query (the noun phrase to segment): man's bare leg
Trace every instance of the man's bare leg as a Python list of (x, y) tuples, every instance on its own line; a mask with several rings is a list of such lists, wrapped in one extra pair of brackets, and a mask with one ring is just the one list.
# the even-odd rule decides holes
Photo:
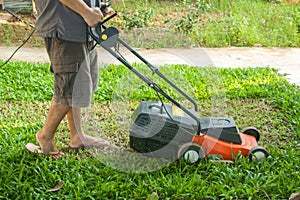
[(70, 131), (70, 147), (75, 148), (76, 148), (83, 145), (81, 140), (80, 135), (83, 136), (83, 132), (81, 114), (81, 109), (79, 108), (71, 108), (67, 114), (67, 119)]
[(50, 153), (59, 152), (55, 144), (54, 139), (55, 133), (56, 131), (58, 126), (67, 113), (71, 108), (70, 106), (64, 106), (52, 101), (52, 103), (50, 107), (46, 121), (43, 127), (36, 135), (38, 142), (43, 153), (48, 154), (46, 153)]
[(91, 147), (101, 147), (106, 146), (110, 143), (109, 142), (100, 138), (93, 137), (88, 135), (85, 135), (82, 126), (81, 109), (79, 108), (74, 108), (74, 107), (68, 111), (67, 116), (70, 132), (70, 147), (73, 148), (81, 148), (86, 146)]

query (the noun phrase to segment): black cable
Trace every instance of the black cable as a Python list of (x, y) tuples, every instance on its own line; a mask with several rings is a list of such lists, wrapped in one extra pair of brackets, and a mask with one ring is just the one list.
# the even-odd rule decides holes
[(34, 29), (26, 39), (27, 40), (24, 40), (22, 44), (17, 48), (7, 60), (2, 64), (0, 66), (1, 67), (5, 66), (12, 58), (18, 51), (18, 50), (24, 46), (35, 32), (37, 30)]
[(35, 29), (35, 26), (31, 24), (25, 20), (22, 19), (18, 16), (12, 11), (6, 8), (4, 8), (4, 11), (8, 12), (8, 13), (23, 23), (32, 28)]
[(176, 124), (178, 125), (174, 119), (172, 117), (168, 111), (161, 97), (160, 98), (160, 93), (159, 95), (158, 91), (154, 90), (156, 91), (156, 94), (158, 98), (162, 105), (163, 110), (164, 109), (168, 116), (171, 120), (172, 121)]
[(155, 90), (156, 92), (156, 94), (159, 100), (162, 105), (161, 107), (163, 108), (170, 119), (174, 124), (178, 126), (178, 128), (179, 128), (183, 131), (187, 133), (191, 134), (190, 130), (187, 129), (182, 126), (180, 126), (180, 123), (176, 122), (168, 111), (159, 93), (157, 93), (159, 92)]
[(6, 8), (4, 10), (20, 21), (32, 28), (33, 30), (30, 34), (23, 42), (13, 53), (4, 63), (0, 65), (0, 67), (2, 67), (6, 65), (12, 58), (17, 52), (18, 50), (24, 46), (35, 32), (36, 31), (35, 26), (34, 26), (26, 21), (17, 16), (15, 13)]

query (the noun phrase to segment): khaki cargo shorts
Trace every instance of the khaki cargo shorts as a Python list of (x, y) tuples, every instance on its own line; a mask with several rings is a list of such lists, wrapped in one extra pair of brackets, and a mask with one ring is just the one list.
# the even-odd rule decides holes
[(67, 41), (57, 38), (45, 38), (45, 44), (50, 60), (51, 64), (50, 68), (54, 75), (54, 90), (53, 101), (54, 101), (62, 105), (66, 105), (74, 107), (88, 107), (91, 103), (92, 98), (92, 94), (98, 89), (98, 68), (97, 51), (94, 49), (90, 50), (93, 44), (91, 42), (85, 43)]

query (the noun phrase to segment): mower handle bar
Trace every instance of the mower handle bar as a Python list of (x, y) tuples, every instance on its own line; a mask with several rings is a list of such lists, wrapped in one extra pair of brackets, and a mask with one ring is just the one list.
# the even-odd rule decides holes
[[(120, 38), (119, 37), (118, 41), (129, 50), (136, 56), (144, 63), (147, 65), (152, 72), (157, 74), (158, 75), (174, 88), (187, 99), (193, 104), (194, 108), (195, 111), (198, 112), (198, 107), (197, 103), (182, 90), (173, 83), (163, 74), (155, 67), (145, 59), (133, 49), (124, 41)], [(98, 24), (95, 28), (96, 32), (100, 35), (101, 33), (101, 29), (107, 29), (107, 27), (103, 24), (105, 23), (114, 17), (117, 16), (117, 12), (115, 12), (115, 13), (111, 15)], [(97, 38), (97, 37), (93, 32), (91, 28), (90, 29), (90, 34), (92, 35), (93, 39)], [(101, 10), (103, 7), (102, 5)], [(110, 0), (109, 3), (111, 2)], [(104, 10), (106, 7), (103, 9)]]
[[(91, 27), (89, 27), (89, 32), (92, 38), (102, 47), (112, 55), (116, 58), (130, 70), (146, 83), (153, 89), (164, 96), (165, 97), (169, 100), (176, 106), (181, 109), (192, 118), (197, 122), (197, 126), (198, 128), (197, 133), (199, 136), (201, 130), (199, 118), (189, 110), (187, 109), (174, 99), (165, 92), (154, 82), (149, 78), (142, 74), (129, 63), (126, 59), (106, 45), (105, 45), (100, 41), (99, 43), (99, 37), (95, 35)], [(190, 97), (181, 89), (173, 83), (163, 74), (155, 67), (145, 59), (132, 48), (123, 40), (119, 37), (118, 37), (116, 41), (117, 41), (121, 44), (137, 57), (145, 64), (149, 67), (153, 74), (155, 73), (156, 74), (164, 80), (182, 95), (191, 102), (194, 106), (194, 110), (198, 113), (198, 107), (196, 102)], [(117, 11), (115, 13), (108, 17), (97, 25), (95, 28), (96, 33), (100, 36), (102, 31), (101, 32), (102, 27), (105, 31), (108, 28), (103, 24), (108, 21), (117, 15)]]

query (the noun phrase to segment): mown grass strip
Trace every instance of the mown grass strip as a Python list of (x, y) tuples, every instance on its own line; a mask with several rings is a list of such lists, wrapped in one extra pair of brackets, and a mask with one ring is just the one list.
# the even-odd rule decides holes
[[(298, 86), (290, 85), (284, 77), (278, 74), (277, 70), (270, 68), (225, 68), (205, 67), (199, 68), (182, 65), (171, 65), (158, 68), (162, 73), (167, 74), (170, 79), (190, 95), (197, 100), (210, 99), (216, 103), (222, 101), (226, 98), (233, 99), (249, 99), (266, 98), (271, 100), (273, 105), (278, 108), (284, 110), (284, 116), (294, 124), (294, 131), (300, 135), (300, 114), (299, 109), (300, 96)], [(41, 101), (50, 100), (52, 96), (53, 81), (53, 77), (49, 71), (49, 66), (46, 64), (34, 64), (23, 62), (12, 62), (0, 69), (0, 95), (0, 100), (35, 101)], [(156, 92), (146, 85), (136, 76), (126, 68), (120, 65), (112, 65), (100, 68), (99, 89), (95, 96), (95, 101), (104, 101), (125, 100), (129, 101), (144, 100), (157, 100)], [(146, 67), (142, 65), (135, 65), (142, 73), (151, 78), (161, 87), (175, 98), (182, 98), (164, 82), (156, 76), (152, 75), (150, 70)]]
[[(167, 72), (171, 78), (176, 76), (176, 81), (181, 85), (185, 84), (189, 93), (193, 93), (199, 103), (201, 111), (201, 116), (216, 113), (229, 115), (235, 118), (238, 126), (257, 125), (262, 132), (262, 143), (271, 153), (271, 157), (265, 162), (260, 164), (250, 163), (245, 158), (238, 158), (233, 166), (223, 163), (201, 162), (197, 165), (189, 165), (181, 161), (172, 163), (164, 168), (148, 173), (128, 173), (118, 171), (111, 167), (106, 165), (86, 151), (69, 151), (65, 149), (68, 145), (68, 129), (65, 121), (59, 128), (57, 141), (59, 148), (64, 150), (67, 156), (56, 161), (40, 156), (35, 156), (24, 150), (24, 145), (28, 142), (35, 142), (35, 133), (42, 127), (51, 96), (52, 78), (47, 65), (32, 64), (20, 62), (13, 62), (0, 70), (1, 92), (0, 115), (0, 198), (7, 199), (46, 199), (50, 198), (81, 199), (142, 199), (146, 199), (153, 196), (163, 199), (199, 199), (203, 198), (218, 199), (222, 198), (283, 199), (288, 199), (291, 194), (300, 191), (300, 144), (300, 140), (295, 123), (298, 119), (299, 109), (296, 105), (299, 100), (299, 88), (288, 83), (285, 78), (278, 74), (276, 70), (268, 68), (223, 69), (215, 68), (198, 68), (183, 66), (165, 66), (160, 68), (162, 72)], [(119, 138), (118, 126), (120, 122), (113, 115), (115, 111), (116, 100), (121, 100), (125, 103), (131, 102), (130, 108), (134, 109), (138, 98), (157, 100), (154, 94), (139, 82), (130, 87), (136, 95), (130, 96), (131, 92), (124, 93), (119, 91), (124, 86), (129, 86), (124, 83), (129, 76), (136, 80), (126, 68), (121, 66), (108, 66), (101, 69), (100, 90), (95, 99), (94, 113), (99, 121), (103, 120), (103, 127), (118, 144), (126, 143), (126, 132)], [(55, 193), (45, 192), (61, 182), (65, 185)], [(158, 82), (166, 90), (170, 89), (163, 83)], [(29, 89), (30, 85), (34, 85), (36, 90)], [(14, 89), (17, 94), (12, 98)], [(129, 94), (121, 99), (122, 94)], [(31, 91), (39, 94), (32, 95)], [(39, 77), (48, 77), (43, 80)], [(124, 144), (123, 148), (129, 147)]]

